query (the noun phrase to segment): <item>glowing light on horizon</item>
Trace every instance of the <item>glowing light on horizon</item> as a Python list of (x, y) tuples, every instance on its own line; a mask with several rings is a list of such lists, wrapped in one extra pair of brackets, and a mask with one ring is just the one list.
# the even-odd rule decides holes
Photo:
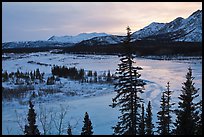
[(87, 32), (104, 32), (110, 34), (121, 35), (125, 35), (126, 31), (125, 30), (128, 24), (133, 32), (139, 30), (153, 22), (167, 23), (178, 17), (186, 18), (198, 9), (202, 10), (202, 2), (134, 2), (49, 2), (2, 2), (2, 38), (3, 42), (7, 41), (26, 40), (47, 40), (50, 36), (55, 35), (76, 35), (80, 33)]

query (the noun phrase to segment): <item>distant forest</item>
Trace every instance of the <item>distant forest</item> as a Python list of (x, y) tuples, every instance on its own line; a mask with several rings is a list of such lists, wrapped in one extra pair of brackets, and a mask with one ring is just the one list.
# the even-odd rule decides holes
[[(161, 55), (174, 56), (178, 55), (185, 56), (202, 56), (202, 42), (171, 42), (163, 41), (143, 40), (139, 40), (131, 43), (132, 53), (137, 55), (140, 56), (147, 56), (151, 55), (156, 56), (163, 56)], [(31, 48), (22, 48), (6, 49), (2, 49), (3, 54), (4, 53), (25, 53), (36, 52), (49, 51), (53, 49), (61, 49), (58, 53), (63, 53), (92, 54), (114, 54), (123, 53), (124, 49), (122, 44), (102, 45), (96, 43), (94, 46), (83, 45), (79, 43), (74, 46), (65, 47), (61, 47), (53, 48), (55, 47)]]

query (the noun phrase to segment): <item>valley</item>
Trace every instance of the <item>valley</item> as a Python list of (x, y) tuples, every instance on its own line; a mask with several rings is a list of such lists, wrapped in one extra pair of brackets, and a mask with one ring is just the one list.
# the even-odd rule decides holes
[[(52, 94), (46, 94), (33, 98), (34, 106), (35, 104), (36, 113), (40, 113), (40, 107), (46, 107), (47, 110), (51, 110), (57, 115), (63, 107), (67, 108), (67, 114), (64, 120), (63, 127), (66, 128), (69, 122), (73, 128), (73, 134), (80, 134), (84, 114), (87, 110), (93, 123), (94, 134), (112, 134), (111, 126), (114, 126), (117, 120), (119, 113), (118, 109), (114, 109), (109, 106), (112, 102), (112, 99), (115, 95), (113, 84), (104, 82), (102, 83), (82, 83), (79, 81), (60, 77), (58, 82), (52, 85), (46, 85), (46, 83), (34, 83), (32, 89), (27, 91), (28, 94), (24, 97), (19, 99), (17, 97), (10, 100), (3, 100), (2, 105), (2, 134), (23, 134), (20, 129), (16, 117), (16, 113), (21, 116), (21, 125), (25, 124), (24, 120), (26, 117), (28, 109), (27, 103), (33, 92), (44, 91), (51, 89), (59, 91)], [(176, 103), (181, 92), (182, 81), (184, 82), (188, 66), (191, 67), (193, 71), (194, 80), (196, 88), (200, 88), (198, 100), (202, 98), (202, 56), (198, 57), (179, 57), (172, 59), (159, 59), (149, 55), (149, 58), (136, 57), (134, 66), (140, 66), (144, 70), (140, 70), (141, 78), (146, 83), (145, 88), (145, 92), (141, 95), (145, 102), (152, 101), (153, 113), (153, 119), (154, 125), (157, 118), (156, 113), (159, 109), (161, 94), (166, 88), (166, 83), (170, 81), (170, 89), (174, 91), (172, 95), (172, 101)], [(33, 71), (39, 68), (40, 72), (44, 73), (44, 80), (45, 80), (52, 75), (51, 68), (55, 65), (70, 67), (75, 67), (78, 69), (84, 69), (85, 72), (92, 70), (92, 72), (96, 71), (98, 75), (103, 75), (103, 73), (110, 71), (111, 75), (115, 73), (119, 59), (117, 55), (94, 55), (58, 53), (58, 54), (51, 52), (35, 52), (37, 53), (16, 54), (10, 53), (6, 53), (1, 56), (5, 58), (2, 61), (2, 72), (6, 71), (9, 73), (19, 71), (24, 73), (29, 71)], [(1, 83), (4, 88), (19, 88), (11, 81)], [(53, 124), (51, 134), (57, 134), (57, 130)], [(38, 118), (37, 123), (41, 132), (42, 132), (42, 127)], [(66, 130), (63, 130), (62, 134), (66, 134)], [(25, 84), (20, 86), (26, 86)]]

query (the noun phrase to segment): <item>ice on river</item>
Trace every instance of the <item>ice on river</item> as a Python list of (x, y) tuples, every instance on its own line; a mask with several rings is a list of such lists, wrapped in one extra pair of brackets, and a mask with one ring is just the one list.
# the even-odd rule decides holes
[[(93, 125), (94, 134), (112, 134), (113, 130), (110, 128), (116, 124), (119, 113), (118, 109), (113, 109), (109, 106), (112, 102), (112, 99), (115, 95), (113, 85), (105, 84), (91, 84), (87, 83), (81, 84), (79, 82), (62, 79), (62, 84), (59, 88), (65, 92), (66, 90), (73, 91), (80, 93), (79, 96), (68, 97), (63, 94), (58, 94), (42, 98), (34, 103), (37, 114), (39, 111), (39, 104), (40, 104), (48, 109), (52, 109), (56, 112), (60, 112), (60, 106), (69, 106), (66, 118), (64, 121), (64, 126), (67, 127), (69, 122), (73, 127), (73, 134), (80, 135), (83, 123), (84, 113), (88, 112)], [(159, 105), (162, 91), (166, 89), (166, 83), (170, 80), (170, 89), (174, 91), (172, 97), (172, 101), (178, 101), (179, 94), (180, 96), (182, 84), (185, 80), (185, 76), (187, 72), (187, 67), (192, 67), (193, 71), (194, 80), (196, 88), (200, 88), (199, 92), (200, 96), (198, 100), (202, 98), (202, 58), (200, 59), (195, 58), (189, 59), (189, 57), (184, 58), (181, 60), (162, 60), (139, 58), (138, 56), (135, 60), (135, 66), (140, 66), (144, 69), (139, 71), (141, 74), (141, 78), (147, 83), (145, 86), (145, 91), (142, 97), (146, 103), (150, 100), (152, 103), (154, 124), (156, 121), (156, 113), (159, 109)], [(4, 72), (6, 69), (9, 73), (18, 69), (23, 72), (32, 71), (39, 68), (41, 72), (45, 72), (45, 77), (51, 76), (51, 67), (54, 65), (64, 65), (68, 67), (72, 67), (74, 66), (78, 69), (82, 68), (86, 71), (90, 70), (95, 71), (99, 74), (109, 70), (114, 73), (118, 66), (119, 60), (118, 56), (112, 55), (100, 55), (66, 54), (56, 54), (48, 52), (38, 52), (40, 53), (20, 54), (7, 54), (2, 56), (11, 57), (2, 61), (2, 68)], [(22, 134), (16, 119), (15, 111), (24, 118), (27, 118), (28, 106), (26, 105), (21, 105), (16, 101), (9, 102), (5, 100), (2, 104), (2, 134)], [(52, 134), (58, 134), (54, 126), (52, 126)], [(2, 83), (2, 86), (7, 87), (12, 86), (7, 83)], [(42, 132), (42, 128), (38, 120), (37, 123), (41, 132)], [(66, 130), (63, 130), (63, 134), (66, 134)], [(36, 64), (38, 62), (45, 65)], [(31, 61), (35, 63), (27, 63)]]

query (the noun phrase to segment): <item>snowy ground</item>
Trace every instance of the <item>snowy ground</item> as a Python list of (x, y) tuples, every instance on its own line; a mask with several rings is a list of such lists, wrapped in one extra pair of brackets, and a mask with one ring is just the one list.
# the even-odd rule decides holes
[[(64, 123), (66, 127), (69, 121), (73, 127), (73, 134), (80, 134), (83, 123), (84, 113), (88, 112), (93, 125), (94, 134), (112, 134), (113, 130), (110, 128), (116, 124), (119, 113), (117, 109), (113, 109), (109, 106), (112, 102), (112, 99), (115, 95), (113, 85), (107, 84), (96, 84), (84, 83), (82, 84), (76, 81), (72, 81), (65, 79), (61, 79), (61, 85), (55, 85), (56, 88), (60, 88), (63, 92), (36, 99), (34, 103), (37, 114), (39, 111), (39, 105), (46, 107), (46, 109), (52, 109), (56, 112), (60, 112), (60, 106), (64, 107), (68, 106), (68, 111)], [(159, 108), (161, 93), (166, 87), (166, 83), (170, 80), (170, 89), (174, 91), (171, 99), (176, 103), (181, 92), (180, 91), (182, 84), (185, 80), (185, 76), (187, 72), (187, 67), (192, 67), (193, 71), (194, 80), (196, 88), (200, 88), (199, 92), (200, 96), (198, 100), (200, 100), (202, 96), (202, 57), (198, 58), (193, 58), (185, 57), (187, 58), (168, 60), (162, 60), (139, 58), (135, 59), (137, 66), (140, 66), (144, 69), (140, 71), (141, 77), (147, 84), (145, 87), (145, 92), (142, 96), (146, 104), (150, 99), (152, 103), (154, 124), (156, 121), (156, 114)], [(19, 54), (5, 54), (1, 57), (10, 57), (2, 61), (2, 69), (8, 71), (9, 73), (18, 69), (24, 72), (33, 70), (39, 68), (41, 72), (45, 72), (45, 77), (51, 76), (51, 67), (54, 65), (64, 65), (68, 67), (72, 67), (74, 66), (78, 69), (82, 69), (95, 71), (99, 74), (109, 70), (114, 73), (119, 62), (118, 56), (108, 55), (87, 55), (65, 54), (55, 54), (47, 52), (39, 52), (41, 53)], [(28, 110), (28, 105), (20, 105), (18, 101), (15, 100), (11, 102), (6, 101), (2, 102), (2, 134), (22, 134), (16, 119), (15, 111), (24, 118), (26, 118)], [(67, 91), (72, 91), (79, 94), (75, 96), (66, 96)], [(54, 126), (52, 126), (52, 134), (58, 134)], [(7, 83), (2, 83), (2, 87), (10, 87), (11, 85)], [(43, 64), (48, 64), (46, 65), (41, 65), (33, 63), (27, 63), (30, 61), (37, 62)], [(42, 133), (42, 128), (38, 120), (38, 125)], [(43, 85), (37, 85), (40, 87), (47, 87)], [(66, 134), (66, 130), (64, 130), (62, 134)]]

